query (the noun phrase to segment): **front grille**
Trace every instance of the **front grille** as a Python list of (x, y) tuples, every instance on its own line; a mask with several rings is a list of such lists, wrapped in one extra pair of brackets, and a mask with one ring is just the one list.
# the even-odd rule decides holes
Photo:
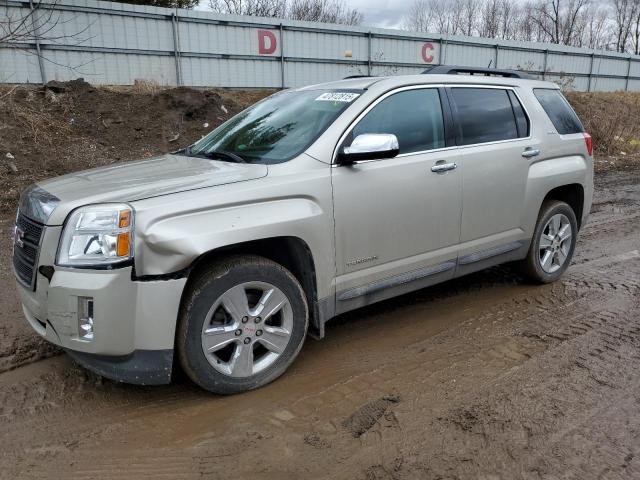
[(17, 218), (13, 249), (13, 264), (16, 276), (21, 283), (27, 287), (33, 289), (35, 285), (35, 278), (40, 242), (44, 225), (31, 220), (20, 213)]

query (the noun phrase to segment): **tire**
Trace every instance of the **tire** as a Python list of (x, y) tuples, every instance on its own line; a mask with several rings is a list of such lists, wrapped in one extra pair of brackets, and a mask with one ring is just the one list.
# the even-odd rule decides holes
[[(527, 257), (520, 263), (520, 269), (526, 279), (534, 283), (544, 284), (553, 282), (559, 279), (571, 263), (576, 243), (578, 228), (575, 213), (569, 205), (563, 202), (555, 200), (548, 200), (543, 203), (539, 214), (530, 248)], [(558, 218), (560, 219), (560, 232), (567, 224), (570, 231), (571, 237), (563, 241), (559, 241), (560, 237), (548, 228), (555, 228), (549, 223)], [(551, 264), (549, 264), (548, 259), (545, 255), (551, 255)], [(555, 238), (555, 244), (550, 238)], [(557, 253), (552, 253), (554, 248)], [(564, 255), (564, 261), (560, 261)]]
[(299, 353), (306, 337), (308, 326), (308, 308), (305, 295), (301, 286), (294, 276), (282, 266), (263, 257), (244, 255), (229, 257), (199, 272), (191, 284), (183, 300), (177, 331), (176, 346), (180, 365), (190, 379), (204, 389), (217, 394), (233, 394), (255, 389), (271, 382), (283, 374)]

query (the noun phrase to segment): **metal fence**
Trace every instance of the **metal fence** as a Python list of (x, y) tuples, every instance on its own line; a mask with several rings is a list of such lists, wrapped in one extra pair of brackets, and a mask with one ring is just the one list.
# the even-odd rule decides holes
[[(164, 85), (210, 86), (248, 88), (284, 88), (333, 80), (356, 74), (385, 75), (419, 73), (430, 64), (450, 64), (481, 67), (518, 68), (543, 78), (559, 82), (573, 89), (589, 91), (640, 90), (640, 56), (537, 43), (517, 42), (401, 31), (217, 14), (191, 10), (171, 9), (89, 0), (62, 0), (53, 5), (43, 7), (55, 10), (46, 34), (33, 43), (16, 43), (0, 45), (0, 83), (43, 83), (50, 80), (67, 80), (82, 77), (95, 84), (128, 85), (139, 79), (152, 80)], [(29, 12), (31, 2), (23, 0), (0, 0), (0, 21), (19, 18)]]

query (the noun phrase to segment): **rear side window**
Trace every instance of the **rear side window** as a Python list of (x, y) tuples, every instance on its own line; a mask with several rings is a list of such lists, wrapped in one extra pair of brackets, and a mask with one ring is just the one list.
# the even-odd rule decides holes
[(508, 90), (488, 88), (469, 88), (463, 87), (450, 90), (457, 112), (457, 118), (459, 127), (458, 138), (458, 145), (467, 145), (506, 140), (528, 136), (528, 120), (516, 96), (512, 95), (516, 103), (512, 103)]
[(562, 135), (566, 134), (583, 133), (584, 129), (580, 121), (568, 102), (560, 92), (559, 90), (553, 89), (534, 89), (534, 94), (552, 122), (558, 133)]
[(438, 89), (431, 88), (429, 89), (415, 89), (398, 92), (382, 100), (355, 126), (345, 144), (350, 144), (354, 138), (361, 134), (376, 133), (396, 134), (401, 154), (435, 149), (445, 147), (444, 122)]

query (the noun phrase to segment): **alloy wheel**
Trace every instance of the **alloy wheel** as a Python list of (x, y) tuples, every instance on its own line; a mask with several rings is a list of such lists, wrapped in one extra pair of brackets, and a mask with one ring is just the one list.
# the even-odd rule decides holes
[(256, 374), (272, 365), (284, 351), (289, 342), (293, 326), (293, 312), (290, 302), (281, 290), (267, 282), (247, 282), (235, 286), (223, 293), (214, 303), (207, 314), (202, 331), (202, 349), (209, 363), (219, 372), (232, 377), (248, 377)]
[(543, 228), (539, 244), (539, 260), (541, 268), (547, 273), (551, 274), (560, 269), (566, 262), (570, 252), (572, 241), (572, 231), (571, 224), (568, 217), (563, 214), (559, 213), (552, 216)]

